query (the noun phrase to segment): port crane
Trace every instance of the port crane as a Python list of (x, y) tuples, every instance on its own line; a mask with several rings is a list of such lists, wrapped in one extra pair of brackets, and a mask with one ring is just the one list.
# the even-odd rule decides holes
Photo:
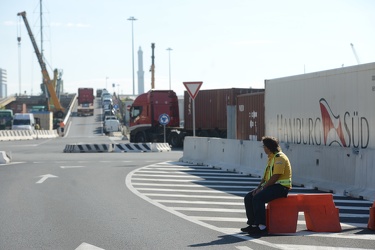
[[(56, 93), (55, 87), (58, 74), (58, 70), (56, 68), (54, 71), (54, 75), (52, 81), (51, 79), (48, 72), (46, 68), (46, 65), (40, 52), (26, 17), (26, 13), (25, 11), (17, 14), (19, 16), (21, 16), (24, 22), (26, 27), (33, 46), (39, 63), (40, 65), (43, 78), (43, 82), (47, 88), (51, 99), (54, 106), (53, 113), (54, 111), (54, 117), (61, 118), (65, 117), (64, 116), (65, 110), (61, 105)], [(48, 107), (50, 109), (49, 104)]]
[(354, 47), (353, 43), (349, 44), (351, 45), (352, 50), (357, 62), (357, 64), (360, 64), (360, 61), (356, 51)]

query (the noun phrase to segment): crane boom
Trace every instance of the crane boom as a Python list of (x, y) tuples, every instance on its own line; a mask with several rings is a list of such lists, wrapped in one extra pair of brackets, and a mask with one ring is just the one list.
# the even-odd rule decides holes
[(353, 52), (357, 62), (357, 64), (360, 64), (360, 61), (355, 49), (353, 44), (351, 42), (350, 46), (351, 44), (352, 50)]
[(57, 79), (57, 69), (56, 71), (55, 69), (53, 81), (51, 79), (46, 68), (46, 65), (40, 52), (26, 17), (26, 13), (25, 11), (17, 14), (17, 15), (22, 17), (28, 32), (30, 38), (37, 57), (39, 63), (41, 68), (41, 70), (43, 77), (43, 83), (46, 85), (54, 106), (55, 110), (55, 114), (58, 118), (62, 118), (64, 115), (64, 109), (61, 105), (56, 93), (54, 86)]

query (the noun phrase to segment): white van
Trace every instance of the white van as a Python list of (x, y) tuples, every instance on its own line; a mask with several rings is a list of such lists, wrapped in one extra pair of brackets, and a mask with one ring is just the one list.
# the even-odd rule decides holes
[(13, 117), (13, 121), (12, 130), (35, 130), (35, 122), (34, 115), (31, 113), (15, 113)]
[(106, 116), (106, 119), (104, 120), (103, 127), (103, 132), (106, 134), (108, 134), (112, 132), (116, 132), (121, 131), (121, 125), (120, 123), (115, 116)]

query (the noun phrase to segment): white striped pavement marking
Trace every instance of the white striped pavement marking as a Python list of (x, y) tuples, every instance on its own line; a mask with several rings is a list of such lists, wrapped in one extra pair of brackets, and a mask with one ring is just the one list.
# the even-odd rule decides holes
[[(167, 192), (174, 192), (178, 193), (182, 192), (191, 193), (224, 193), (222, 194), (226, 193), (221, 191), (215, 190), (201, 190), (203, 189), (198, 190), (194, 190), (188, 189), (189, 190), (179, 189), (167, 189), (149, 188), (136, 188), (139, 190), (146, 191), (150, 191)], [(229, 191), (232, 193), (243, 193), (243, 191)]]
[[(178, 190), (159, 188), (135, 188), (131, 186), (143, 199), (149, 200), (148, 196), (153, 197), (199, 198), (234, 200), (238, 200), (238, 202), (215, 202), (203, 201), (165, 200), (150, 200), (151, 202), (160, 207), (190, 221), (221, 232), (231, 233), (235, 236), (250, 238), (242, 234), (238, 234), (239, 228), (220, 228), (203, 222), (205, 221), (216, 221), (239, 222), (245, 222), (244, 218), (237, 218), (188, 216), (177, 211), (190, 211), (215, 212), (244, 213), (244, 209), (199, 208), (185, 207), (166, 207), (160, 203), (191, 204), (229, 205), (239, 205), (243, 206), (243, 197), (238, 197), (229, 195), (225, 192), (235, 192), (233, 191), (199, 190), (193, 192), (218, 193), (223, 194), (228, 196), (191, 195), (179, 194), (169, 194), (139, 193), (138, 190), (145, 191), (170, 192), (178, 192), (176, 193), (187, 192), (192, 193), (192, 190), (182, 189)], [(126, 180), (143, 181), (147, 181), (143, 183), (133, 183), (134, 186), (179, 187), (198, 187), (199, 183), (213, 183), (218, 184), (233, 183), (233, 181), (212, 181), (208, 180), (196, 181), (200, 178), (211, 179), (223, 179), (228, 177), (219, 178), (210, 174), (205, 173), (199, 174), (194, 171), (194, 177), (190, 173), (172, 172), (172, 175), (162, 175), (165, 173), (171, 173), (171, 171), (166, 172), (160, 171), (139, 171), (134, 170), (132, 176), (128, 175)], [(291, 235), (298, 235), (320, 237), (329, 237), (375, 240), (375, 236), (370, 235), (350, 235), (343, 233), (331, 234), (317, 233), (306, 231), (299, 231)], [(236, 184), (247, 184), (246, 188), (252, 188), (255, 186), (249, 186), (249, 180), (259, 180), (259, 178), (249, 177), (241, 177), (241, 181), (236, 181)], [(342, 228), (366, 228), (368, 224), (353, 223), (351, 224), (341, 223)], [(262, 241), (258, 243), (267, 246), (271, 246), (278, 249), (291, 249), (289, 245), (278, 244), (276, 245)], [(343, 196), (336, 194), (335, 202), (345, 203), (349, 204), (354, 201), (342, 200)], [(367, 210), (368, 208), (349, 206), (340, 206), (339, 208), (344, 209)], [(340, 217), (362, 217), (362, 215), (340, 213)], [(167, 179), (141, 178), (142, 177), (150, 177), (185, 178), (189, 177), (190, 179)], [(211, 185), (211, 187), (231, 188), (240, 186), (225, 185)], [(355, 203), (367, 204), (372, 205), (367, 201), (363, 201), (359, 200)], [(306, 225), (305, 220), (298, 220), (298, 225)], [(306, 188), (293, 187), (294, 190), (305, 190)], [(237, 249), (252, 249), (245, 246), (242, 248), (237, 246)], [(193, 183), (191, 184), (177, 184), (174, 182), (181, 183)], [(171, 170), (168, 168), (162, 169), (158, 168), (160, 170)], [(299, 215), (305, 215), (301, 211)], [(369, 215), (363, 215), (364, 219)], [(149, 183), (151, 181), (160, 183)], [(323, 249), (330, 249), (325, 246)], [(341, 248), (331, 248), (334, 249), (343, 249)], [(180, 171), (180, 168), (174, 168)], [(300, 249), (300, 246), (294, 249)], [(226, 175), (229, 173), (223, 173)], [(206, 184), (204, 187), (207, 188)]]
[[(203, 221), (231, 222), (241, 222), (245, 223), (246, 221), (245, 217), (217, 217), (209, 216), (211, 217), (197, 216), (191, 216), (192, 218)], [(353, 229), (354, 228), (366, 228), (367, 226), (367, 224), (361, 223), (354, 223), (350, 224), (346, 223), (340, 223), (343, 228)], [(306, 224), (305, 220), (297, 220), (297, 225), (306, 225)], [(237, 231), (240, 229), (232, 228), (230, 229), (233, 230)]]
[(193, 211), (210, 212), (215, 212), (232, 213), (245, 213), (245, 210), (243, 209), (233, 209), (215, 208), (205, 208), (187, 207), (169, 207), (172, 209), (179, 211)]
[(199, 195), (200, 196), (194, 195), (189, 195), (173, 194), (169, 194), (151, 193), (143, 193), (143, 195), (148, 196), (155, 196), (168, 197), (172, 197), (189, 198), (200, 198), (225, 199), (232, 199), (243, 200), (243, 197), (236, 196), (232, 196), (228, 194), (227, 196), (217, 196)]
[[(204, 180), (199, 180), (193, 179), (195, 180), (189, 179), (178, 180), (174, 179), (160, 179), (142, 178), (135, 178), (137, 177), (131, 179), (134, 180), (141, 181), (139, 180), (146, 181), (163, 182), (187, 182), (192, 183), (190, 182), (197, 183), (195, 182), (202, 183), (233, 183), (233, 181), (216, 181), (214, 180), (210, 181)], [(249, 184), (249, 182), (246, 182), (236, 181), (237, 184)]]
[[(195, 220), (189, 216), (186, 215), (177, 211), (170, 209), (167, 207), (159, 203), (154, 201), (148, 197), (144, 194), (141, 193), (136, 189), (132, 186), (132, 178), (133, 174), (138, 170), (136, 169), (135, 169), (126, 176), (125, 183), (128, 189), (138, 196), (150, 203), (164, 210), (181, 218), (191, 222), (216, 231), (224, 234), (228, 234), (229, 232), (213, 225), (205, 223), (205, 222), (197, 220)], [(239, 234), (233, 234), (232, 236), (246, 240), (252, 240), (252, 242), (266, 246), (272, 247), (276, 249), (285, 249), (279, 247), (275, 244), (264, 241), (259, 239), (253, 238), (247, 235)]]
[[(294, 250), (301, 250), (299, 249), (308, 250), (369, 250), (371, 249), (359, 248), (354, 248), (338, 247), (320, 246), (299, 245), (283, 244), (279, 244), (279, 246), (281, 246), (287, 249)], [(245, 250), (247, 248), (244, 248), (241, 250)]]
[(223, 202), (205, 201), (196, 201), (178, 200), (154, 200), (160, 203), (171, 203), (188, 204), (203, 204), (220, 205), (233, 205), (244, 206), (243, 202)]
[(230, 172), (226, 172), (221, 170), (199, 169), (183, 169), (163, 168), (144, 168), (146, 169), (141, 169), (136, 173), (158, 173), (162, 172), (163, 173), (168, 173), (183, 174), (194, 173), (194, 175), (199, 174), (213, 175), (224, 174), (227, 176), (239, 176), (243, 178), (258, 179), (260, 178), (254, 177), (247, 175), (243, 175), (236, 173)]
[[(159, 177), (178, 178), (190, 178), (194, 179), (198, 178), (213, 179), (228, 179), (228, 177), (226, 176), (221, 176), (205, 175), (207, 174), (201, 175), (189, 175), (185, 174), (173, 175), (152, 174), (145, 174), (137, 173), (133, 175), (136, 176), (142, 176), (155, 177)], [(230, 179), (234, 179), (247, 180), (248, 178), (238, 175), (230, 177)], [(254, 179), (254, 181), (259, 181), (259, 179)]]
[[(195, 183), (196, 184), (169, 184), (151, 183), (133, 183), (133, 186), (156, 186), (175, 187), (198, 187), (200, 186)], [(217, 185), (204, 185), (204, 187), (211, 188), (236, 188), (234, 187), (241, 188), (252, 188), (256, 187), (255, 185), (251, 186), (242, 186), (244, 185), (239, 186)]]
[(237, 246), (235, 247), (239, 250), (253, 250), (253, 249), (246, 246)]

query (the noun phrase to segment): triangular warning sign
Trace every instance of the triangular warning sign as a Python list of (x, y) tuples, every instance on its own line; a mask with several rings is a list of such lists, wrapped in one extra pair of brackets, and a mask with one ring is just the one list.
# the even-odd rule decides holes
[(183, 83), (189, 94), (192, 99), (196, 99), (195, 98), (198, 93), (200, 88), (203, 83), (204, 82), (183, 82)]

